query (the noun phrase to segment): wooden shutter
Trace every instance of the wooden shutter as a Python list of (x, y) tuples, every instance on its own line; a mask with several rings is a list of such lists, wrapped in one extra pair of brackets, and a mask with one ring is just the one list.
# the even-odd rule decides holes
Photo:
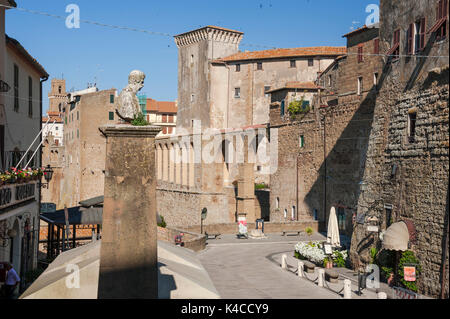
[(421, 19), (420, 20), (419, 40), (419, 50), (423, 50), (425, 46), (425, 42), (426, 24), (426, 20), (427, 19), (423, 18)]
[(359, 46), (358, 49), (358, 63), (363, 62), (363, 46)]
[(410, 24), (407, 33), (407, 50), (408, 54), (413, 54), (413, 34), (414, 24)]
[(374, 54), (379, 54), (379, 40), (378, 38), (374, 40)]

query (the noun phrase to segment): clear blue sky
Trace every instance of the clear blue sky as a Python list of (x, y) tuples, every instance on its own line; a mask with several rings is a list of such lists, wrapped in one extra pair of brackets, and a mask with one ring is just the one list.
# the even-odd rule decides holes
[[(81, 20), (89, 20), (107, 24), (126, 26), (174, 35), (208, 25), (215, 25), (238, 30), (245, 32), (242, 44), (253, 44), (283, 48), (293, 47), (329, 45), (334, 46), (346, 45), (342, 35), (350, 31), (352, 26), (358, 27), (363, 25), (368, 15), (365, 11), (367, 4), (379, 4), (379, 0), (231, 0), (224, 1), (204, 0), (168, 0), (164, 1), (142, 0), (129, 1), (109, 0), (39, 0), (17, 0), (18, 7), (63, 16), (70, 15), (64, 11), (67, 5), (73, 3), (79, 5)], [(168, 37), (108, 28), (82, 23), (79, 29), (67, 29), (64, 20), (15, 10), (8, 10), (6, 14), (6, 31), (9, 36), (17, 39), (44, 67), (51, 76), (44, 86), (44, 113), (48, 106), (47, 94), (50, 86), (50, 78), (65, 76), (67, 89), (85, 89), (88, 82), (95, 83), (95, 78), (100, 89), (116, 88), (120, 90), (126, 85), (128, 73), (134, 69), (140, 69), (147, 74), (146, 84), (142, 92), (157, 100), (173, 100), (177, 98), (177, 49), (172, 37)], [(260, 50), (265, 49), (240, 45), (243, 50)]]

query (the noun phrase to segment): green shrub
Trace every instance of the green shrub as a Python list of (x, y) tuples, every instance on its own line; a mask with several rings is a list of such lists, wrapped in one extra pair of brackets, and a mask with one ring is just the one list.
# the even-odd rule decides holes
[(306, 102), (308, 101), (304, 101), (304, 97), (303, 97), (299, 100), (298, 100), (290, 102), (288, 109), (288, 111), (291, 117), (293, 117), (295, 120), (295, 116), (298, 114), (304, 114), (310, 111), (309, 101), (307, 104)]
[(159, 227), (166, 228), (167, 225), (165, 221), (163, 216), (159, 216), (161, 217), (161, 222), (157, 224)]
[(150, 125), (150, 123), (146, 121), (145, 117), (144, 117), (143, 113), (138, 113), (138, 114), (131, 123), (131, 125), (136, 126), (145, 126)]
[(255, 183), (255, 190), (265, 189), (269, 188), (267, 184), (263, 183)]

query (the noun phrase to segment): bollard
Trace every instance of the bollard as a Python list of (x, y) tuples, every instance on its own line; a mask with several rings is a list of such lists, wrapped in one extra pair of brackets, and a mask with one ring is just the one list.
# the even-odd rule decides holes
[(345, 279), (344, 282), (344, 299), (352, 299), (351, 282), (349, 279)]
[(325, 274), (325, 270), (321, 268), (319, 268), (318, 271), (318, 285), (319, 287), (323, 287), (324, 286)]
[(282, 269), (286, 269), (286, 264), (287, 256), (288, 255), (284, 254), (283, 253), (281, 263), (281, 267)]
[(378, 295), (378, 299), (387, 299), (387, 294), (384, 292), (378, 292), (377, 297)]
[(304, 263), (301, 261), (299, 261), (298, 264), (298, 277), (303, 277), (303, 275)]

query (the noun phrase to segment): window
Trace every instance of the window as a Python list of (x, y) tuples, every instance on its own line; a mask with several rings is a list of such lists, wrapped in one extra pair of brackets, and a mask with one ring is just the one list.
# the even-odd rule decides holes
[(236, 70), (234, 71), (239, 72), (241, 71), (241, 65), (240, 64), (236, 64)]
[(114, 120), (114, 112), (109, 112), (109, 120), (112, 121)]
[(394, 59), (399, 57), (400, 49), (399, 50), (400, 36), (400, 30), (396, 30), (394, 33), (393, 40), (393, 46), (394, 50), (393, 50), (392, 54), (394, 57)]
[(235, 96), (233, 97), (237, 98), (240, 98), (240, 88), (235, 88)]
[(284, 209), (284, 217), (286, 220), (287, 216), (287, 209)]
[(295, 220), (296, 207), (294, 206), (292, 206), (291, 211), (291, 219), (294, 220)]
[(276, 200), (276, 208), (279, 209), (280, 205), (279, 207), (280, 201), (279, 197), (277, 197)]
[(379, 38), (378, 38), (374, 40), (374, 52), (372, 53), (376, 54), (379, 54)]
[(425, 18), (420, 18), (414, 25), (415, 36), (414, 43), (414, 49), (415, 47), (414, 53), (417, 53), (421, 51), (425, 48), (425, 40), (426, 22)]
[(346, 227), (346, 218), (345, 209), (339, 206), (337, 215), (338, 221), (338, 226), (340, 231), (344, 231)]
[(258, 62), (257, 65), (257, 70), (263, 70), (263, 66), (262, 62)]
[(357, 57), (358, 63), (364, 62), (363, 61), (363, 46), (361, 45), (359, 46), (358, 47), (358, 53)]
[(33, 104), (32, 97), (33, 93), (32, 86), (33, 85), (32, 78), (30, 77), (28, 77), (29, 94), (29, 102), (28, 115), (31, 119), (33, 116)]
[(408, 140), (410, 143), (414, 143), (415, 141), (416, 122), (417, 115), (416, 111), (410, 111), (408, 115)]
[(360, 95), (362, 94), (363, 86), (363, 79), (362, 77), (358, 77), (357, 88), (357, 94)]
[(411, 23), (408, 28), (407, 33), (407, 54), (410, 55), (414, 54), (415, 52), (415, 42), (414, 40), (416, 35), (415, 33), (416, 31), (415, 24)]
[(304, 148), (305, 146), (305, 140), (304, 135), (301, 135), (299, 139), (299, 144), (300, 148)]
[(58, 93), (61, 94), (62, 92), (62, 88), (60, 85), (58, 88)]
[(115, 97), (112, 93), (110, 96), (110, 103), (113, 104), (114, 102)]
[(59, 129), (58, 125), (57, 127), (56, 125), (55, 130), (58, 131)]
[(17, 65), (15, 63), (14, 66), (14, 111), (18, 112), (19, 110), (19, 69)]
[(191, 100), (190, 98), (191, 102), (194, 102), (195, 95), (193, 94), (191, 94)]
[(281, 116), (284, 116), (285, 112), (285, 100), (283, 100), (281, 101), (280, 112)]
[(332, 80), (332, 76), (330, 74), (328, 77), (328, 86), (331, 87)]
[(296, 68), (296, 60), (291, 60), (290, 63), (290, 67), (292, 68)]
[(391, 226), (392, 222), (392, 205), (385, 205), (385, 209), (386, 223), (386, 229)]
[(379, 75), (376, 71), (374, 74), (374, 82), (373, 84), (376, 91), (378, 91), (378, 79)]
[(314, 59), (308, 59), (308, 66), (310, 67), (314, 66)]
[(190, 57), (190, 62), (191, 64), (194, 63), (194, 56), (192, 53)]
[(272, 86), (264, 86), (264, 93), (266, 98), (270, 96), (270, 94), (266, 92), (270, 91), (271, 87)]
[(77, 138), (79, 138), (79, 130), (77, 128)]
[(448, 13), (447, 9), (448, 5), (448, 1), (446, 0), (440, 0), (438, 3), (437, 9), (436, 20), (437, 20), (436, 27), (436, 40), (441, 40), (446, 37), (447, 25), (447, 19)]

